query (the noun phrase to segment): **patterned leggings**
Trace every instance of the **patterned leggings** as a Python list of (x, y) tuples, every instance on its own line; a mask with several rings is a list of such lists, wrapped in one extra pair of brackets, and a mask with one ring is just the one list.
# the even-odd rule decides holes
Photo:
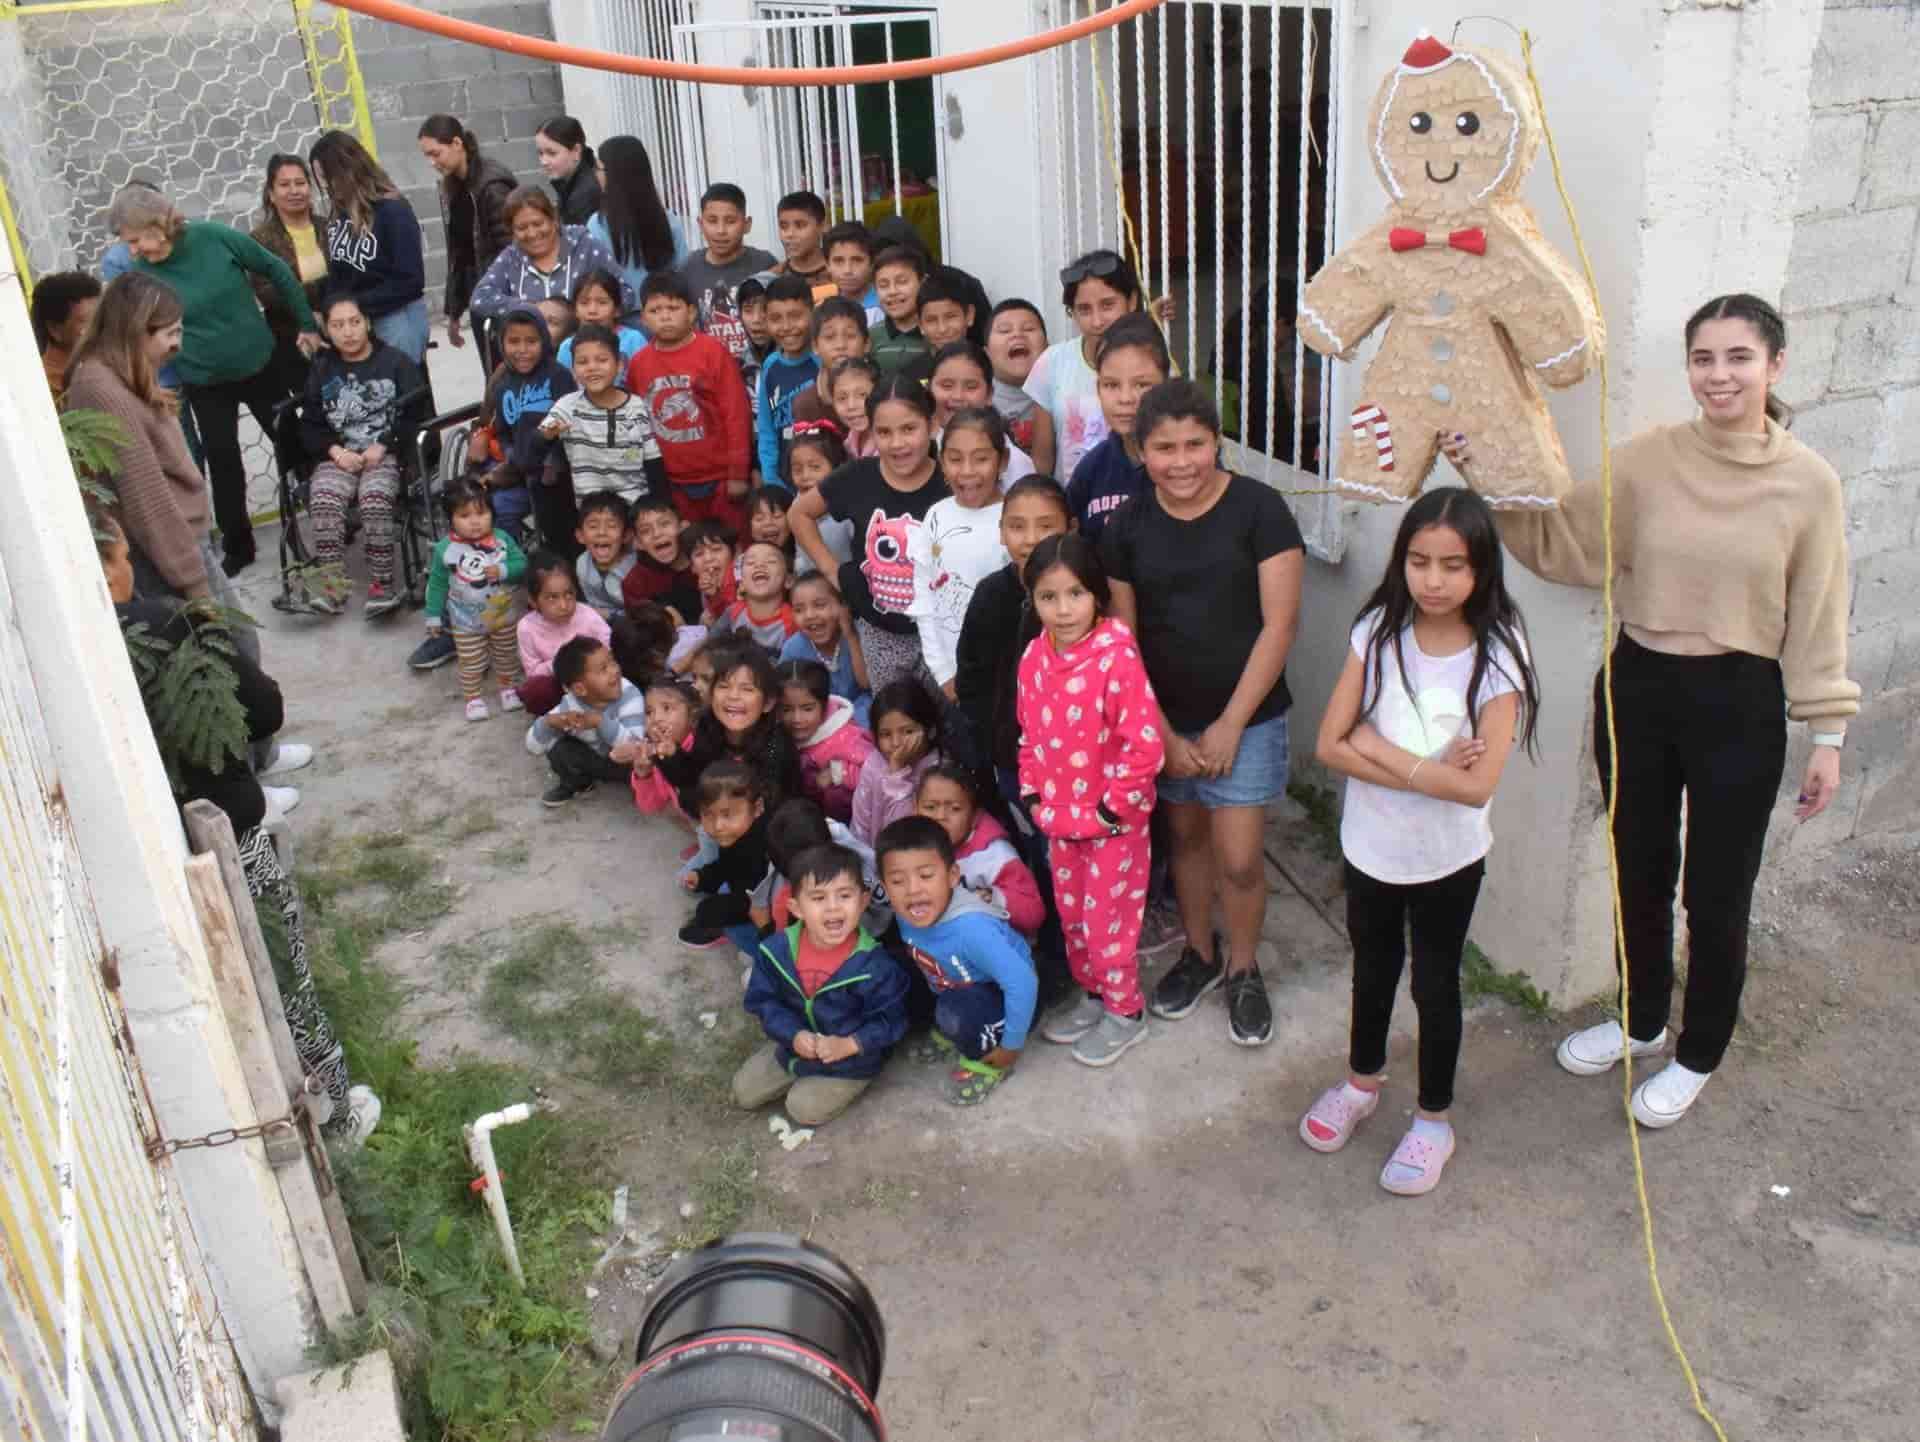
[(287, 956), (273, 958), (285, 1016), (303, 1069), (322, 1084), (334, 1106), (325, 1130), (341, 1133), (351, 1125), (348, 1101), (349, 1078), (343, 1048), (332, 1032), (331, 1024), (317, 996), (308, 959), (300, 904), (297, 889), (281, 866), (265, 828), (256, 826), (238, 839), (238, 848), (250, 896), (277, 906), (283, 919), (287, 941)]
[(344, 555), (346, 512), (357, 491), (364, 528), (364, 549), (372, 581), (389, 588), (394, 581), (395, 509), (400, 483), (398, 462), (389, 456), (356, 476), (325, 460), (316, 467), (311, 480), (309, 508), (313, 523), (315, 559), (322, 564), (338, 564)]
[(510, 624), (497, 629), (478, 631), (454, 630), (452, 634), (456, 649), (457, 665), (463, 696), (470, 700), (482, 695), (489, 664), (495, 670), (502, 688), (518, 687), (522, 678), (516, 631)]
[(862, 618), (856, 618), (855, 624), (867, 666), (871, 691), (876, 693), (884, 686), (898, 679), (913, 678), (937, 692), (930, 672), (925, 665), (917, 634), (899, 635), (876, 626)]
[(1149, 836), (1143, 828), (1112, 837), (1087, 840), (1051, 839), (1049, 845), (1055, 893), (1073, 979), (1087, 992), (1098, 995), (1109, 1012), (1124, 1016), (1136, 1016), (1142, 1008), (1137, 947), (1144, 912), (1149, 871)]

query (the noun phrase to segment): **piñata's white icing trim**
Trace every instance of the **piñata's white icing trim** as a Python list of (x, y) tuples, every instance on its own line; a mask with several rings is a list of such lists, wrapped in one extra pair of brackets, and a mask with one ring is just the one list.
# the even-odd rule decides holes
[(1586, 339), (1582, 338), (1557, 355), (1534, 363), (1535, 368), (1544, 370), (1555, 366), (1579, 353), (1588, 343)]
[(1336, 350), (1343, 351), (1347, 349), (1347, 345), (1342, 339), (1311, 306), (1302, 303), (1300, 313), (1308, 319), (1334, 343)]
[(1521, 129), (1520, 117), (1497, 79), (1479, 58), (1468, 52), (1455, 52), (1449, 59), (1435, 66), (1419, 69), (1402, 65), (1396, 68), (1381, 106), (1374, 144), (1375, 153), (1388, 187), (1396, 199), (1404, 199), (1405, 195), (1384, 150), (1384, 133), (1401, 77), (1405, 75), (1434, 73), (1457, 60), (1463, 60), (1473, 65), (1485, 80), (1494, 98), (1512, 122), (1507, 150), (1500, 169), (1488, 185), (1473, 195), (1470, 200), (1476, 204), (1499, 186), (1513, 168)]

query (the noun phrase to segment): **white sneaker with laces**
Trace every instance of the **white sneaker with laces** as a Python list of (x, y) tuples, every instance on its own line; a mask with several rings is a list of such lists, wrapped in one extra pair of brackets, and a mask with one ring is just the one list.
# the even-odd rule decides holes
[(377, 1127), (383, 1111), (382, 1100), (366, 1085), (355, 1085), (349, 1088), (348, 1099), (349, 1124), (340, 1138), (340, 1145), (349, 1148), (358, 1148)]
[(498, 700), (503, 714), (523, 710), (525, 706), (518, 696), (515, 687), (502, 687), (498, 694)]
[[(1556, 1050), (1556, 1060), (1565, 1071), (1578, 1076), (1591, 1076), (1605, 1073), (1620, 1061), (1622, 1046), (1622, 1030), (1619, 1021), (1609, 1021), (1569, 1034)], [(1664, 1030), (1652, 1041), (1634, 1041), (1631, 1053), (1635, 1059), (1657, 1055), (1666, 1049), (1670, 1032)]]
[(470, 722), (483, 722), (488, 720), (490, 715), (485, 699), (476, 696), (467, 700), (465, 704), (464, 713), (466, 720)]
[(1675, 1061), (1639, 1085), (1633, 1093), (1631, 1104), (1634, 1117), (1641, 1126), (1656, 1129), (1671, 1126), (1683, 1117), (1697, 1099), (1712, 1074), (1695, 1072)]
[(301, 794), (297, 788), (291, 787), (261, 786), (266, 803), (268, 821), (278, 817), (284, 817), (299, 805)]
[(267, 766), (256, 772), (258, 779), (285, 774), (304, 768), (312, 761), (314, 754), (313, 748), (305, 743), (289, 742), (276, 742), (273, 754)]

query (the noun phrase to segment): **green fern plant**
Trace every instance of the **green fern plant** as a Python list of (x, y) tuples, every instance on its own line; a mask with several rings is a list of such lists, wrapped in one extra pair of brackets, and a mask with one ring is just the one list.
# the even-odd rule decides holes
[[(163, 761), (176, 793), (183, 788), (182, 770), (188, 766), (218, 774), (244, 757), (249, 738), (246, 714), (236, 692), (234, 629), (255, 624), (251, 616), (207, 599), (188, 601), (179, 612), (185, 633), (178, 637), (158, 635), (142, 622), (123, 627), (123, 635)], [(120, 449), (130, 439), (120, 419), (95, 409), (64, 410), (60, 419), (67, 451), (94, 524), (96, 540), (105, 539), (98, 517), (109, 514), (118, 502), (109, 482), (118, 473)]]

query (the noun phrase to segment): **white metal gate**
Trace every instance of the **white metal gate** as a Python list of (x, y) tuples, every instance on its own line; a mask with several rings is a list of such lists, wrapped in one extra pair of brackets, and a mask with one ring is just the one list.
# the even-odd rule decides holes
[(149, 1162), (144, 1142), (157, 1131), (118, 1000), (113, 958), (103, 951), (90, 888), (70, 833), (10, 592), (0, 574), (0, 1014), (0, 1251), (0, 1407), (9, 1439), (89, 1438), (149, 1442), (252, 1437), (251, 1406), (229, 1344), (220, 1338), (203, 1265), (168, 1164)]
[[(692, 147), (686, 128), (689, 92), (697, 95), (698, 87), (638, 76), (611, 75), (604, 77), (612, 100), (613, 133), (636, 136), (644, 142), (655, 170), (655, 178), (669, 209), (690, 218), (698, 213), (698, 197), (706, 182), (704, 157)], [(624, 54), (663, 59), (672, 58), (674, 27), (692, 19), (697, 0), (599, 0), (600, 42), (605, 48)], [(697, 99), (690, 108), (697, 114)]]
[[(858, 94), (869, 86), (773, 87), (752, 91), (746, 99), (754, 118), (750, 129), (739, 125), (731, 108), (721, 109), (723, 133), (712, 133), (696, 87), (681, 87), (679, 124), (694, 157), (738, 157), (747, 144), (758, 148), (761, 172), (772, 196), (807, 188), (823, 197), (831, 219), (868, 217), (870, 205), (901, 214), (922, 184), (938, 192), (946, 172), (944, 86), (937, 75), (928, 82), (885, 82), (886, 124), (878, 128), (861, 120)], [(691, 64), (716, 60), (715, 47), (748, 41), (752, 66), (819, 68), (856, 64), (856, 41), (872, 41), (876, 57), (891, 62), (905, 41), (903, 29), (930, 54), (939, 54), (939, 27), (933, 0), (918, 6), (912, 0), (886, 7), (818, 0), (757, 0), (753, 21), (684, 22), (673, 25), (674, 58)], [(934, 147), (933, 175), (909, 175), (903, 167), (901, 145), (903, 106), (927, 103), (920, 87), (931, 85), (929, 128)], [(947, 252), (948, 207), (939, 205), (940, 251)], [(705, 181), (695, 179), (688, 193), (690, 213)]]
[[(1292, 332), (1298, 292), (1332, 249), (1334, 177), (1338, 175), (1337, 79), (1345, 0), (1170, 0), (1151, 14), (1047, 54), (1037, 105), (1036, 132), (1052, 135), (1050, 177), (1057, 182), (1058, 213), (1041, 238), (1062, 264), (1089, 249), (1116, 248), (1136, 259), (1149, 293), (1175, 299), (1169, 342), (1182, 372), (1219, 387), (1231, 442), (1225, 463), (1291, 490), (1331, 487), (1330, 385), (1321, 385), (1321, 361)], [(1329, 495), (1309, 494), (1291, 498), (1311, 548), (1329, 559), (1340, 554), (1339, 502)], [(1111, 7), (1116, 0), (1035, 0), (1035, 25), (1051, 28)]]

